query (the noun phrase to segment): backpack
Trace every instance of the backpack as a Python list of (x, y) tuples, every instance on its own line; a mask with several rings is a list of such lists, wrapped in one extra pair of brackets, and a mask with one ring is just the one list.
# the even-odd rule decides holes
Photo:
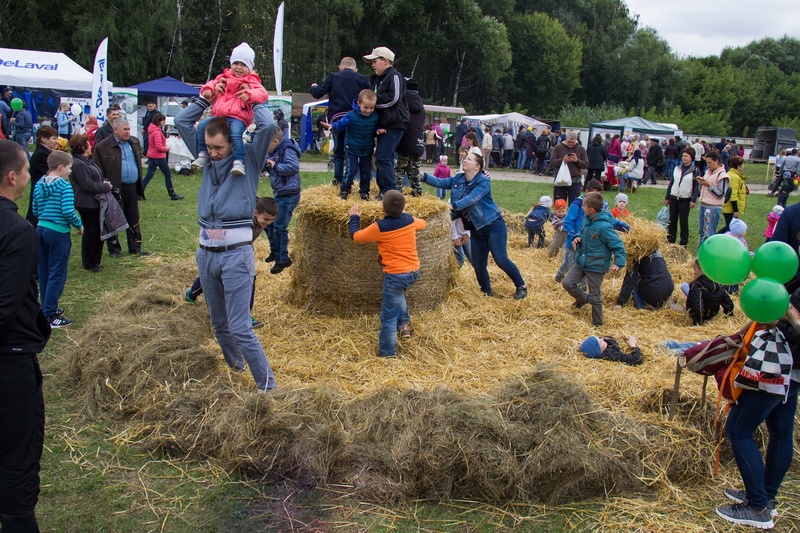
[(540, 136), (537, 140), (535, 146), (535, 151), (538, 153), (543, 153), (549, 150), (550, 144), (549, 138), (544, 136)]

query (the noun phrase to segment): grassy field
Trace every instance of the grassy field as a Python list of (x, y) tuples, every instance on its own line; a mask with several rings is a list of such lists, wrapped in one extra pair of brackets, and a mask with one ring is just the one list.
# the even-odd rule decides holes
[[(592, 529), (592, 502), (554, 508), (520, 505), (499, 508), (474, 502), (450, 502), (443, 504), (412, 502), (386, 508), (353, 500), (342, 488), (332, 487), (308, 492), (282, 481), (261, 482), (237, 478), (207, 460), (182, 461), (149, 453), (127, 443), (123, 436), (124, 424), (92, 419), (83, 411), (73, 392), (65, 385), (59, 352), (74, 342), (68, 330), (56, 330), (41, 359), (46, 381), (47, 425), (42, 468), (42, 495), (37, 509), (43, 531), (348, 531), (434, 531), (471, 532), (508, 531), (535, 532)], [(124, 291), (158, 274), (158, 263), (191, 256), (197, 244), (196, 203), (200, 175), (174, 177), (176, 191), (187, 199), (170, 202), (159, 173), (150, 185), (147, 201), (140, 203), (144, 248), (154, 254), (148, 258), (124, 255), (121, 259), (102, 258), (105, 269), (93, 275), (80, 267), (80, 239), (74, 235), (68, 283), (60, 304), (78, 328), (89, 316), (102, 314), (105, 293)], [(525, 212), (540, 195), (553, 193), (550, 185), (495, 180), (492, 192), (498, 204), (514, 212)], [(751, 195), (743, 218), (751, 226), (747, 237), (753, 250), (762, 242), (766, 216), (774, 202), (762, 195)], [(646, 188), (631, 197), (630, 210), (636, 215), (652, 219), (663, 204), (664, 190)], [(329, 173), (303, 173), (303, 186), (321, 185), (330, 179)], [(691, 248), (696, 244), (696, 214), (693, 210)], [(269, 183), (261, 183), (259, 193), (270, 194)], [(27, 197), (19, 201), (23, 216), (27, 207)], [(611, 191), (604, 196), (612, 203), (614, 195)]]

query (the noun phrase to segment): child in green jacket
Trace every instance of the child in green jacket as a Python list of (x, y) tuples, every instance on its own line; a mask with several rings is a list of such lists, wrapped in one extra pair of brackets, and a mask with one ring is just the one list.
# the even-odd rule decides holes
[[(616, 271), (625, 266), (626, 258), (624, 245), (614, 228), (614, 220), (611, 214), (603, 210), (603, 196), (598, 192), (591, 192), (586, 194), (583, 200), (583, 209), (586, 217), (582, 224), (579, 236), (575, 237), (572, 244), (575, 250), (575, 263), (564, 278), (562, 285), (575, 300), (574, 307), (579, 308), (589, 302), (592, 307), (592, 322), (594, 326), (603, 326), (603, 315), (601, 295), (601, 286), (604, 275), (608, 270)], [(580, 286), (585, 278), (588, 283), (589, 290), (588, 295)], [(615, 263), (611, 264), (612, 253)]]

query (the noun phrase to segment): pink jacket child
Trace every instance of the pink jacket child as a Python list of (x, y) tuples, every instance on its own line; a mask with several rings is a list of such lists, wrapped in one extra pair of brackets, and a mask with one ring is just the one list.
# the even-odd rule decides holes
[[(435, 177), (443, 179), (451, 177), (451, 170), (447, 163), (449, 158), (445, 155), (441, 155), (439, 158), (439, 162), (433, 174)], [(437, 189), (436, 195), (441, 199), (445, 199), (446, 191), (443, 189)]]
[[(252, 105), (265, 103), (268, 99), (268, 93), (261, 84), (259, 76), (253, 72), (255, 53), (247, 43), (242, 43), (232, 50), (230, 58), (231, 67), (201, 88), (200, 93), (203, 98), (210, 101), (213, 97), (212, 114), (216, 117), (225, 117), (229, 123), (234, 162), (231, 174), (244, 175), (244, 146), (243, 135), (246, 129), (253, 121)], [(210, 163), (204, 136), (205, 127), (211, 117), (198, 123), (198, 158), (192, 163), (196, 166), (203, 167)]]
[(777, 205), (773, 207), (773, 210), (767, 216), (768, 222), (764, 235), (768, 240), (773, 236), (774, 230), (777, 223), (784, 210), (783, 206)]

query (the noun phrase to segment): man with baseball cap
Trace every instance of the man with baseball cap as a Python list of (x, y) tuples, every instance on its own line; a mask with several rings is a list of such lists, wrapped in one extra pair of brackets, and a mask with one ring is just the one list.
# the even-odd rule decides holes
[(407, 127), (410, 116), (405, 98), (406, 86), (405, 78), (393, 67), (395, 55), (391, 50), (385, 47), (377, 47), (372, 50), (371, 54), (364, 56), (365, 61), (370, 62), (376, 75), (371, 76), (369, 82), (377, 96), (376, 109), (378, 116), (378, 127), (387, 131), (378, 137), (377, 146), (375, 154), (377, 171), (376, 181), (380, 190), (379, 200), (386, 191), (395, 189), (394, 174), (394, 153)]

